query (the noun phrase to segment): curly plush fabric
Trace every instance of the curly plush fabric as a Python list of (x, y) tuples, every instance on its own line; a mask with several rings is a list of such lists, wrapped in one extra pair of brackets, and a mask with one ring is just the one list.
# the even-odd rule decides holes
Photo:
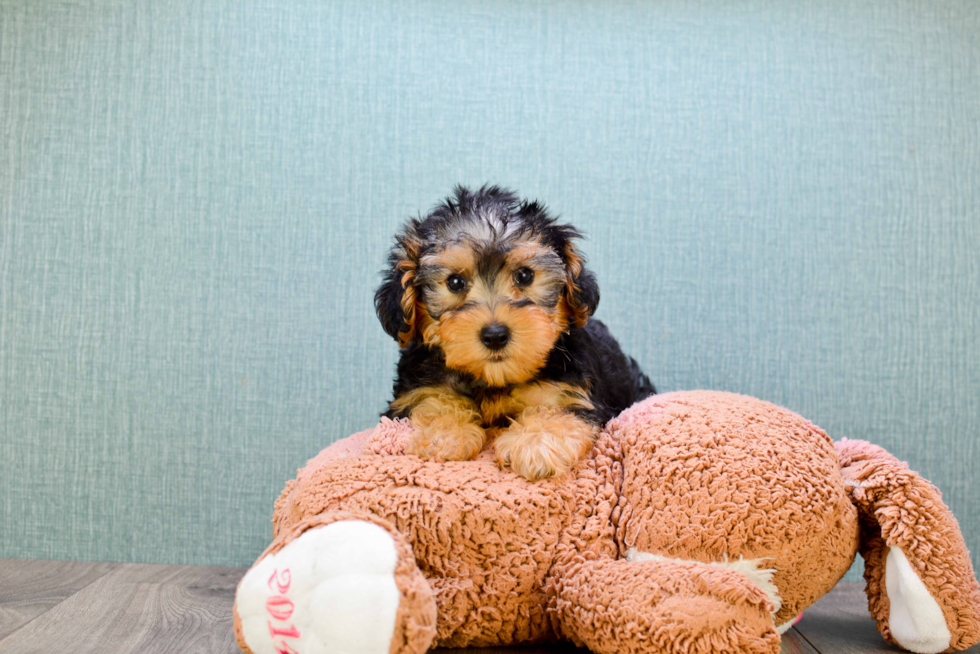
[[(556, 609), (560, 616), (564, 635), (577, 644), (598, 652), (683, 652), (687, 653), (730, 652), (764, 653), (778, 650), (779, 637), (772, 627), (772, 602), (759, 588), (746, 583), (742, 575), (727, 569), (714, 567), (692, 561), (650, 561), (635, 565), (625, 561), (602, 560), (581, 563), (560, 579)], [(625, 588), (631, 589), (627, 595), (621, 592)]]
[[(406, 421), (390, 420), (326, 448), (291, 480), (275, 505), (273, 551), (309, 530), (337, 520), (362, 520), (385, 526), (400, 545), (397, 583), (402, 596), (390, 653), (416, 654), (431, 646), (454, 647), (507, 645), (563, 638), (602, 654), (625, 652), (778, 652), (778, 626), (786, 624), (833, 586), (849, 567), (859, 546), (866, 559), (870, 608), (885, 638), (922, 652), (967, 648), (980, 638), (978, 588), (958, 526), (935, 489), (881, 449), (849, 440), (835, 446), (824, 432), (796, 414), (750, 397), (704, 391), (656, 395), (630, 408), (605, 426), (588, 457), (566, 477), (533, 483), (497, 466), (488, 450), (472, 461), (436, 463), (403, 454), (412, 428)], [(911, 599), (924, 602), (941, 623), (890, 628), (888, 620), (908, 614), (889, 610), (886, 556), (890, 548), (910, 562), (905, 583), (921, 577), (925, 590)]]
[[(500, 470), (491, 460), (437, 463), (423, 461), (413, 457), (364, 455), (346, 458), (342, 465), (306, 466), (277, 507), (276, 534), (296, 528), (308, 516), (337, 511), (376, 516), (389, 523), (413, 545), (416, 560), (438, 599), (439, 615), (436, 644), (446, 647), (488, 646), (506, 642), (535, 642), (554, 635), (547, 613), (546, 578), (554, 562), (551, 554), (575, 534), (574, 528), (565, 533), (578, 512), (590, 504), (582, 500), (594, 487), (595, 475), (585, 474), (574, 483), (553, 481), (531, 484), (511, 473)], [(364, 444), (364, 451), (396, 454), (411, 432), (407, 422), (385, 420)], [(609, 554), (613, 552), (611, 527), (606, 534)]]
[[(606, 427), (622, 444), (628, 471), (622, 491), (624, 502), (617, 533), (621, 551), (631, 549), (676, 558), (709, 562), (742, 559), (761, 559), (776, 569), (772, 581), (779, 590), (781, 605), (775, 623), (786, 623), (832, 588), (848, 568), (857, 548), (857, 514), (842, 486), (834, 445), (823, 431), (789, 411), (738, 396), (706, 392), (657, 396), (628, 410)], [(794, 583), (799, 576), (808, 578), (806, 584)]]

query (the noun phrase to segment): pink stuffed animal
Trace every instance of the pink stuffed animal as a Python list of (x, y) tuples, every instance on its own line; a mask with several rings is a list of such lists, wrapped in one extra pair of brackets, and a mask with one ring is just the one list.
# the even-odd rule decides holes
[(274, 540), (242, 580), (236, 598), (235, 629), (241, 649), (256, 654), (289, 653), (420, 654), (430, 647), (496, 646), (563, 638), (602, 654), (641, 652), (778, 652), (781, 634), (804, 609), (836, 585), (859, 549), (864, 558), (870, 609), (885, 640), (919, 653), (965, 649), (980, 639), (980, 592), (959, 527), (935, 488), (882, 449), (861, 441), (832, 442), (820, 429), (790, 411), (747, 397), (715, 392), (679, 392), (651, 397), (628, 409), (605, 426), (589, 457), (565, 477), (532, 483), (496, 465), (487, 451), (474, 461), (437, 463), (399, 455), (411, 432), (407, 422), (384, 420), (378, 427), (336, 443), (308, 463), (275, 504)]

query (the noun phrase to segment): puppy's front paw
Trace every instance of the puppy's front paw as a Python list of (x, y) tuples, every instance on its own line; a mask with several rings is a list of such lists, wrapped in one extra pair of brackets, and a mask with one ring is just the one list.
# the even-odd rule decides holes
[(528, 408), (514, 421), (511, 426), (497, 437), (494, 444), (498, 463), (505, 467), (509, 466), (514, 472), (532, 481), (563, 475), (587, 455), (597, 433), (597, 428), (572, 414), (558, 409), (543, 407)]
[(418, 456), (425, 459), (439, 461), (458, 461), (472, 459), (482, 450), (486, 440), (486, 435), (482, 427), (470, 422), (459, 422), (452, 416), (437, 416), (427, 420), (412, 420), (414, 430), (412, 439), (406, 448), (406, 453)]

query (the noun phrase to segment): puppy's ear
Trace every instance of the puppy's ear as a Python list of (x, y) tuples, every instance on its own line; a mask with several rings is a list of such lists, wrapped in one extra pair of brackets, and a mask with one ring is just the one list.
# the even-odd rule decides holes
[(385, 331), (398, 341), (400, 347), (406, 347), (417, 335), (417, 304), (419, 299), (415, 279), (421, 242), (417, 229), (420, 222), (413, 219), (406, 226), (402, 234), (396, 236), (396, 242), (388, 257), (388, 268), (384, 271), (382, 283), (375, 293), (375, 306), (378, 317)]
[[(594, 275), (585, 266), (585, 258), (580, 255), (572, 241), (568, 240), (564, 248), (564, 255), (567, 271), (567, 277), (565, 295), (571, 319), (576, 327), (584, 327), (590, 316), (594, 314), (599, 302), (600, 297), (598, 285)], [(573, 230), (572, 238), (577, 238), (580, 234)]]

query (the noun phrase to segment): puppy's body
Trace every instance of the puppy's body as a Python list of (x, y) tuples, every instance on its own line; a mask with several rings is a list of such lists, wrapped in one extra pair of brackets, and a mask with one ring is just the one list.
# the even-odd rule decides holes
[(389, 257), (390, 267), (374, 301), (385, 329), (403, 346), (388, 417), (409, 417), (416, 429), (412, 452), (429, 459), (460, 460), (471, 458), (493, 437), (498, 461), (532, 480), (564, 473), (586, 454), (600, 426), (623, 409), (656, 391), (634, 361), (626, 357), (603, 324), (590, 318), (599, 300), (598, 286), (572, 242), (580, 235), (572, 226), (558, 224), (540, 204), (519, 201), (512, 193), (491, 186), (474, 193), (462, 188), (423, 219), (410, 221)]
[[(587, 396), (591, 409), (583, 405), (572, 410), (591, 423), (601, 426), (637, 401), (655, 393), (654, 387), (633, 358), (625, 356), (604, 323), (591, 318), (583, 328), (572, 327), (557, 340), (543, 367), (529, 384), (564, 386), (589, 390)], [(421, 388), (445, 386), (461, 396), (471, 399), (481, 409), (482, 425), (486, 428), (505, 428), (512, 416), (492, 410), (504, 398), (529, 385), (492, 386), (470, 374), (447, 367), (441, 351), (418, 341), (414, 341), (401, 351), (394, 388), (394, 398), (402, 398)], [(409, 417), (410, 405), (395, 403), (384, 415), (391, 418)]]

